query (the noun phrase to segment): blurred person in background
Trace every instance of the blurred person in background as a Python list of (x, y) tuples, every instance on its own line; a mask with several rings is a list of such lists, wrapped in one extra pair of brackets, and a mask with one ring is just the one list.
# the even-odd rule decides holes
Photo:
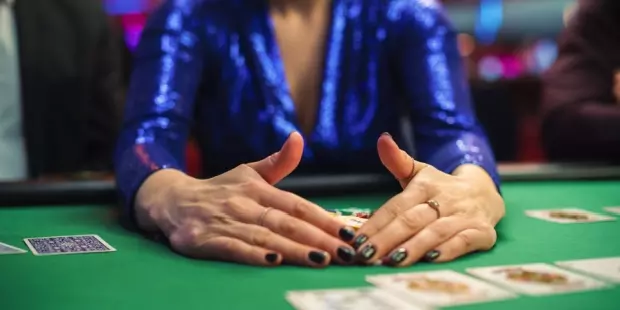
[[(142, 230), (166, 234), (174, 250), (189, 256), (273, 267), (283, 262), (320, 268), (332, 262), (373, 264), (382, 261), (391, 266), (407, 266), (419, 261), (449, 261), (473, 251), (490, 249), (496, 241), (495, 224), (504, 216), (504, 203), (498, 192), (499, 182), (494, 156), (473, 110), (462, 59), (457, 48), (456, 35), (439, 2), (415, 0), (330, 1), (282, 0), (265, 1), (243, 0), (173, 0), (165, 2), (149, 19), (137, 49), (123, 128), (116, 157), (116, 180), (128, 211)], [(356, 173), (387, 170), (399, 181), (404, 190), (382, 206), (357, 233), (318, 206), (294, 194), (277, 189), (273, 185), (293, 171)], [(190, 131), (194, 131), (202, 148), (205, 181), (185, 175), (184, 153)], [(416, 161), (396, 144), (408, 145), (414, 135)], [(400, 131), (400, 118), (411, 118), (413, 132)]]
[(114, 144), (120, 123), (123, 94), (121, 79), (122, 72), (120, 54), (124, 46), (118, 36), (111, 29), (108, 18), (99, 0), (0, 0), (0, 181), (16, 181), (53, 176), (74, 174), (85, 171), (111, 171)]
[(544, 76), (544, 85), (542, 115), (542, 130), (544, 145), (550, 160), (559, 161), (589, 161), (616, 162), (620, 161), (620, 77), (617, 72), (620, 68), (620, 0), (582, 0), (578, 4), (559, 41), (559, 55), (557, 60)]

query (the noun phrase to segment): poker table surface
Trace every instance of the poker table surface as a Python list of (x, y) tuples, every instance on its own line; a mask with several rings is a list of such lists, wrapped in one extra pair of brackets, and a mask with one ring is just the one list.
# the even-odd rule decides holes
[[(365, 282), (365, 275), (450, 269), (463, 273), (466, 268), (543, 262), (548, 263), (564, 260), (620, 256), (620, 221), (572, 224), (556, 224), (526, 217), (523, 210), (565, 207), (576, 207), (603, 213), (602, 207), (620, 205), (620, 169), (606, 167), (551, 166), (544, 168), (537, 166), (504, 166), (500, 168), (503, 180), (502, 193), (506, 203), (507, 215), (497, 226), (498, 238), (496, 246), (488, 252), (472, 254), (449, 263), (419, 263), (407, 268), (395, 268), (376, 266), (331, 266), (321, 269), (286, 266), (263, 268), (220, 262), (195, 260), (183, 257), (171, 251), (166, 244), (141, 235), (121, 224), (112, 181), (93, 181), (42, 183), (14, 183), (0, 185), (0, 241), (26, 249), (23, 238), (83, 234), (98, 234), (118, 251), (105, 253), (35, 256), (30, 253), (0, 256), (0, 309), (116, 309), (227, 309), (292, 309), (285, 299), (285, 292), (294, 290), (350, 288), (371, 286)], [(383, 175), (346, 175), (301, 177), (286, 179), (277, 186), (297, 193), (329, 209), (352, 207), (376, 209), (399, 190), (393, 179)], [(620, 309), (620, 286), (613, 286), (607, 289), (536, 297), (521, 295), (516, 299), (452, 307), (456, 309)]]

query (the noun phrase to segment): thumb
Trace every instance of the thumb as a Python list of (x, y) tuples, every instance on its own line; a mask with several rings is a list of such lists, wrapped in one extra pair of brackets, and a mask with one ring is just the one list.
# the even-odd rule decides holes
[(292, 132), (289, 136), (280, 150), (266, 158), (258, 161), (246, 164), (253, 169), (267, 182), (273, 185), (277, 183), (295, 170), (299, 164), (303, 153), (304, 143), (302, 136), (296, 132)]
[(418, 162), (403, 150), (400, 149), (389, 133), (386, 132), (381, 135), (377, 143), (378, 154), (382, 163), (388, 170), (400, 183), (401, 187), (405, 188), (411, 179), (422, 169), (428, 165), (421, 162)]

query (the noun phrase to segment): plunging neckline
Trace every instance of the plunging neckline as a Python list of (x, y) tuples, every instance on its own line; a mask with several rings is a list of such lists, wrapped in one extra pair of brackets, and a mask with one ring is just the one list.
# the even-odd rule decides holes
[(314, 122), (309, 132), (304, 133), (299, 120), (298, 110), (293, 99), (290, 84), (287, 78), (281, 49), (277, 41), (275, 25), (270, 13), (267, 1), (262, 1), (260, 21), (265, 30), (263, 43), (265, 46), (257, 46), (259, 42), (253, 39), (254, 51), (260, 54), (261, 50), (267, 52), (268, 59), (258, 56), (260, 66), (267, 85), (285, 112), (286, 116), (295, 128), (299, 132), (308, 140), (313, 140), (316, 135), (322, 136), (320, 127), (333, 126), (325, 123), (334, 122), (325, 120), (325, 114), (330, 110), (328, 106), (336, 98), (330, 98), (326, 96), (333, 92), (330, 85), (335, 85), (337, 76), (333, 74), (339, 60), (341, 40), (332, 40), (342, 35), (344, 22), (342, 14), (336, 14), (336, 10), (342, 10), (339, 0), (332, 0), (330, 4), (329, 18), (325, 34), (321, 65), (320, 80), (318, 92), (318, 102), (316, 102)]

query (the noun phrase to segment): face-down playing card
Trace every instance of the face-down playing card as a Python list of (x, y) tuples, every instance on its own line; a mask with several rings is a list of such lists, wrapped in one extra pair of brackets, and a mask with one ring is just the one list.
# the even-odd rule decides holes
[(55, 236), (51, 237), (29, 238), (24, 239), (24, 241), (30, 249), (34, 255), (40, 256), (45, 255), (77, 254), (110, 252), (117, 251), (97, 235), (75, 235), (71, 236)]
[(15, 254), (19, 254), (26, 253), (28, 252), (24, 250), (7, 244), (0, 242), (0, 255)]

